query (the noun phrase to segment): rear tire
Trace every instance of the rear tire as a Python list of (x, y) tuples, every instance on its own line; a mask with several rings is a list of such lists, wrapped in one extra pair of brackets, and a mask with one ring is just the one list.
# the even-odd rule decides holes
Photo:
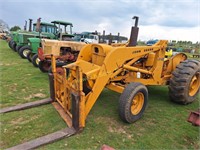
[(144, 112), (147, 105), (148, 97), (148, 91), (145, 85), (142, 84), (138, 82), (133, 82), (126, 86), (126, 87), (121, 95), (119, 99), (119, 115), (120, 117), (123, 121), (128, 123), (132, 123), (136, 121), (141, 118)]
[(22, 46), (20, 45), (21, 46), (17, 45), (15, 48), (15, 50), (17, 53)]
[(38, 58), (38, 54), (34, 54), (32, 58), (32, 64), (36, 67), (40, 66), (39, 65), (40, 59)]
[(27, 55), (31, 50), (30, 46), (26, 45), (26, 46), (21, 47), (19, 51), (19, 56), (20, 54), (21, 58), (25, 58), (23, 59), (27, 58)]
[(171, 100), (177, 103), (182, 104), (187, 104), (192, 103), (195, 99), (198, 93), (200, 85), (200, 62), (196, 60), (185, 60), (179, 64), (173, 72), (170, 80), (169, 87), (169, 96)]
[(15, 47), (16, 49), (16, 42), (13, 41), (11, 44), (11, 49), (16, 52)]
[(48, 72), (50, 67), (51, 67), (51, 62), (49, 62), (45, 60), (41, 61), (40, 61), (38, 66), (42, 73), (43, 72), (45, 73)]
[(15, 42), (12, 40), (10, 40), (8, 44), (8, 45), (12, 50), (12, 42)]
[(29, 62), (32, 62), (32, 58), (34, 54), (33, 52), (32, 54), (31, 50), (29, 53), (28, 51), (27, 58)]

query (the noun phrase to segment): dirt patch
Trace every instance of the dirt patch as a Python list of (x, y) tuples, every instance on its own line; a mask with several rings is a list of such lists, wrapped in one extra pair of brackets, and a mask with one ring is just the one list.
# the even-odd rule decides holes
[(22, 123), (24, 120), (21, 116), (20, 118), (14, 119), (16, 120), (11, 120), (10, 123), (14, 125)]
[(17, 85), (18, 87), (17, 83), (13, 83), (15, 84), (9, 85), (9, 93), (16, 92), (17, 90)]
[(46, 97), (46, 95), (42, 93), (37, 93), (32, 95), (34, 96), (32, 97), (38, 98), (42, 98)]
[(40, 115), (36, 115), (34, 116), (33, 116), (27, 119), (21, 117), (10, 121), (10, 123), (14, 125), (21, 124), (26, 124), (33, 120), (34, 120), (40, 117)]
[(32, 94), (25, 98), (23, 99), (28, 100), (29, 100), (33, 98), (45, 98), (47, 96), (45, 94), (41, 93), (35, 93), (37, 94)]
[(188, 145), (192, 145), (196, 148), (194, 149), (199, 149), (199, 145), (193, 141), (194, 140), (187, 136), (182, 137), (185, 139), (183, 139)]
[(118, 122), (112, 118), (104, 117), (99, 117), (95, 120), (97, 120), (97, 122), (102, 122), (109, 125), (106, 126), (108, 127), (108, 131), (111, 133), (114, 133), (123, 134), (127, 136), (127, 138), (131, 139), (132, 137), (132, 136), (128, 131), (128, 127), (123, 125), (123, 124)]
[(0, 66), (6, 66), (17, 65), (17, 63), (4, 63), (6, 64), (0, 63)]

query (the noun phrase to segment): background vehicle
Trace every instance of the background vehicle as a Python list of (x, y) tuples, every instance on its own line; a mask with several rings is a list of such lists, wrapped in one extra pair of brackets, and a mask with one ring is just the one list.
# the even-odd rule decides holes
[(150, 46), (154, 44), (160, 40), (156, 39), (154, 40), (150, 40), (146, 42), (146, 45)]
[(76, 34), (78, 33), (74, 34), (74, 36), (73, 40), (76, 41), (84, 42), (89, 43), (99, 43), (99, 37), (96, 33), (92, 32), (83, 32), (79, 34)]
[[(32, 38), (28, 38), (29, 46), (30, 51), (29, 51), (27, 55), (27, 59), (31, 62), (32, 62), (35, 67), (38, 67), (39, 63), (38, 52), (38, 48), (41, 47), (41, 38), (50, 39), (56, 39), (60, 40), (71, 41), (73, 36), (72, 34), (72, 30), (73, 24), (69, 22), (59, 21), (52, 21), (53, 27), (56, 27), (54, 31), (54, 28), (49, 28), (47, 25), (46, 30), (47, 31), (48, 31), (54, 35), (53, 38), (48, 38), (43, 36)], [(41, 27), (42, 29), (42, 25), (41, 23)]]
[[(27, 58), (28, 53), (31, 51), (31, 44), (29, 42), (31, 39), (33, 42), (38, 41), (33, 38), (42, 38), (55, 39), (56, 37), (55, 33), (57, 29), (57, 27), (53, 24), (44, 22), (40, 22), (40, 17), (36, 24), (33, 25), (33, 29), (34, 31), (30, 33), (24, 34), (25, 33), (21, 34), (21, 33), (18, 35), (19, 39), (17, 43), (17, 47), (19, 47), (15, 49), (18, 50), (19, 55), (23, 58)], [(34, 43), (33, 45), (35, 45)]]
[(42, 39), (42, 47), (40, 48), (38, 48), (38, 57), (40, 61), (39, 62), (39, 69), (43, 72), (48, 72), (51, 66), (51, 55), (54, 55), (56, 58), (57, 66), (60, 67), (69, 63), (75, 62), (78, 56), (79, 52), (79, 51), (87, 44), (83, 42), (69, 41), (60, 41), (56, 40)]

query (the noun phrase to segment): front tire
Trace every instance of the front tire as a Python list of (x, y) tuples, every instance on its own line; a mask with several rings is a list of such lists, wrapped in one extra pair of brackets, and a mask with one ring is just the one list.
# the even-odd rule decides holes
[(126, 86), (126, 87), (121, 95), (119, 99), (119, 115), (120, 117), (123, 121), (128, 123), (132, 123), (136, 121), (141, 118), (144, 112), (147, 105), (148, 97), (148, 91), (145, 85), (142, 84), (138, 82), (133, 82)]
[(32, 64), (36, 67), (40, 66), (39, 65), (40, 59), (38, 58), (38, 54), (34, 54), (32, 58)]
[(34, 52), (33, 54), (30, 50), (30, 52), (28, 52), (27, 57), (28, 61), (31, 62), (32, 62), (32, 57), (34, 56)]
[(45, 60), (41, 61), (40, 61), (38, 66), (42, 73), (43, 72), (45, 73), (48, 72), (51, 66), (51, 62), (49, 62)]
[(15, 51), (18, 52), (22, 46), (20, 45), (21, 46), (17, 45), (15, 48)]
[(200, 85), (200, 62), (196, 60), (185, 60), (179, 64), (173, 72), (170, 80), (169, 87), (169, 96), (171, 100), (177, 103), (182, 104), (187, 104), (192, 103), (195, 99), (198, 93)]
[(20, 54), (21, 58), (25, 58), (23, 59), (27, 58), (27, 55), (31, 50), (30, 46), (26, 45), (26, 46), (21, 47), (19, 51), (19, 56)]

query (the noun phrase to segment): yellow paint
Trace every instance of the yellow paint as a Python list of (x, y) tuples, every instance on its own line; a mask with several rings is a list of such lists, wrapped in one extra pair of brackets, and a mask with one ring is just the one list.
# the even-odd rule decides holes
[(190, 96), (194, 96), (196, 94), (200, 87), (200, 75), (198, 72), (196, 75), (195, 73), (195, 77), (194, 75), (192, 79), (191, 78), (189, 93)]
[(130, 102), (132, 102), (131, 107), (131, 113), (134, 115), (140, 114), (138, 113), (141, 111), (144, 104), (144, 97), (143, 93), (139, 92), (134, 96), (134, 97), (132, 101)]
[(167, 52), (166, 50), (165, 55), (165, 56), (170, 57), (173, 55), (173, 50), (171, 49)]
[[(52, 59), (52, 66), (55, 80), (54, 81), (55, 86), (56, 100), (60, 102), (62, 106), (69, 112), (71, 111), (71, 98), (70, 93), (75, 93), (79, 95), (79, 117), (79, 126), (84, 128), (86, 118), (102, 91), (106, 87), (117, 92), (122, 93), (126, 85), (132, 82), (139, 82), (145, 85), (165, 85), (170, 78), (171, 77), (171, 73), (180, 62), (186, 59), (186, 55), (182, 54), (165, 59), (165, 50), (167, 46), (167, 41), (162, 40), (151, 46), (143, 46), (127, 47), (127, 44), (117, 45), (113, 46), (102, 44), (88, 44), (81, 48), (77, 61), (68, 65), (62, 67), (70, 70), (70, 74), (66, 79), (66, 74), (62, 75), (57, 75), (55, 72), (55, 61), (56, 60)], [(137, 114), (141, 109), (144, 103), (144, 97), (142, 93), (138, 93), (134, 98), (133, 103), (131, 107), (132, 114)], [(86, 93), (83, 92), (87, 90), (86, 89), (85, 84), (89, 90), (91, 90)], [(197, 80), (194, 77), (194, 86)]]

